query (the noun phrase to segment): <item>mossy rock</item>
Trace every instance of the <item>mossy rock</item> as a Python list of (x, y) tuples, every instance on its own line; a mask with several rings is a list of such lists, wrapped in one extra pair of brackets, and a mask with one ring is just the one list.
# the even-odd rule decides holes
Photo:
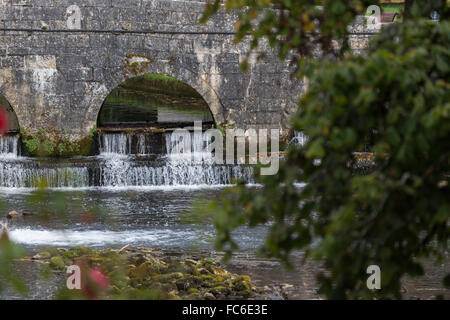
[(199, 293), (199, 290), (196, 288), (189, 288), (187, 291), (188, 294), (192, 294)]
[(227, 271), (221, 268), (214, 265), (210, 265), (208, 266), (207, 267), (208, 271), (215, 275), (227, 275), (228, 273)]
[(185, 299), (190, 300), (202, 300), (203, 298), (203, 296), (198, 292), (194, 292), (185, 297)]
[(81, 246), (77, 246), (79, 247), (74, 247), (71, 251), (74, 255), (78, 257), (81, 256), (85, 255), (89, 255), (93, 252), (92, 251), (90, 248)]
[(193, 270), (193, 274), (200, 276), (207, 275), (211, 275), (211, 272), (205, 268), (203, 267), (195, 267), (194, 272)]
[(55, 256), (50, 259), (50, 266), (52, 269), (59, 270), (64, 270), (65, 268), (65, 264), (64, 259), (60, 256)]
[(206, 274), (208, 275), (201, 275), (201, 278), (203, 282), (211, 282), (215, 281), (215, 276), (210, 274)]
[(233, 290), (237, 292), (242, 295), (246, 296), (251, 294), (252, 290), (251, 280), (250, 277), (246, 276), (239, 276), (232, 280), (233, 286)]
[(232, 290), (228, 287), (224, 286), (217, 286), (213, 288), (212, 288), (211, 292), (217, 296), (218, 295), (226, 296), (227, 295), (231, 294)]
[[(83, 156), (94, 154), (94, 134), (90, 134), (86, 137), (80, 140), (72, 140), (66, 135), (61, 135), (61, 133), (54, 130), (47, 131), (42, 129), (32, 132), (27, 131), (25, 128), (21, 127), (20, 132), (25, 150), (24, 149), (25, 155), (44, 157), (60, 157)], [(95, 130), (95, 127), (90, 131)]]
[(73, 259), (77, 257), (77, 254), (74, 252), (70, 250), (65, 250), (67, 251), (60, 251), (60, 256), (61, 256), (66, 259)]
[(175, 283), (179, 291), (188, 291), (191, 289), (195, 289), (201, 285), (201, 280), (199, 281), (200, 280), (196, 277), (192, 276), (186, 276), (182, 278), (177, 280), (176, 281)]
[(151, 277), (152, 274), (159, 272), (159, 268), (156, 268), (154, 264), (150, 262), (145, 262), (134, 268), (129, 269), (129, 275), (132, 280), (137, 280), (135, 281), (143, 280), (147, 278)]
[(177, 291), (173, 290), (171, 291), (167, 294), (168, 301), (169, 300), (181, 300), (180, 296), (179, 296)]
[(184, 276), (182, 273), (178, 272), (175, 272), (171, 273), (158, 275), (157, 277), (154, 277), (154, 280), (156, 280), (162, 283), (165, 283), (175, 281), (184, 277)]
[(34, 256), (33, 257), (34, 260), (47, 260), (51, 258), (52, 256), (50, 252), (46, 251), (41, 251), (43, 252), (40, 252)]
[[(111, 285), (115, 289), (110, 292), (111, 298), (129, 298), (155, 297), (154, 292), (160, 292), (160, 299), (189, 299), (196, 300), (224, 298), (231, 296), (249, 297), (253, 296), (253, 287), (249, 276), (237, 276), (226, 271), (215, 264), (204, 260), (198, 261), (191, 259), (184, 260), (172, 257), (163, 257), (140, 248), (129, 248), (118, 251), (113, 249), (95, 250), (85, 247), (76, 247), (69, 250), (63, 249), (51, 249), (40, 254), (50, 261), (50, 267), (54, 270), (65, 271), (65, 267), (81, 259), (89, 266), (101, 268), (109, 280)], [(145, 261), (139, 264), (135, 264), (135, 260)], [(199, 269), (203, 269), (205, 274), (200, 274)]]
[(205, 294), (204, 292), (203, 298), (206, 300), (216, 300), (216, 298), (212, 293), (208, 292), (206, 292)]
[(51, 247), (46, 250), (46, 251), (50, 253), (52, 257), (53, 256), (57, 256), (60, 255), (60, 251), (56, 248)]
[(195, 266), (187, 264), (183, 261), (172, 261), (168, 267), (167, 265), (166, 272), (180, 272), (186, 274), (192, 274), (194, 270)]

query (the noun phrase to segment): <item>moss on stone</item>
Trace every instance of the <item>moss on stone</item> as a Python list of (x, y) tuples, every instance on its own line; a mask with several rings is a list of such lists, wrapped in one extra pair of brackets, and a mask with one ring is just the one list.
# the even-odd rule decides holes
[(92, 252), (92, 250), (90, 248), (82, 246), (77, 246), (79, 247), (75, 247), (71, 250), (69, 251), (73, 252), (75, 256), (79, 256), (91, 254)]
[[(134, 299), (150, 298), (167, 299), (225, 299), (229, 297), (239, 297), (246, 298), (254, 296), (251, 280), (248, 276), (238, 276), (230, 273), (208, 260), (199, 260), (154, 256), (152, 249), (126, 247), (126, 249), (116, 250), (111, 249), (95, 250), (85, 247), (77, 247), (70, 249), (64, 249), (60, 248), (42, 252), (35, 256), (32, 260), (39, 260), (48, 261), (50, 268), (57, 271), (64, 272), (67, 266), (80, 263), (85, 267), (96, 268), (102, 270), (108, 279), (111, 288), (105, 293), (105, 298)], [(207, 271), (206, 268), (214, 267), (214, 273), (205, 274), (198, 276), (193, 273), (198, 266)], [(191, 271), (181, 272), (177, 271), (181, 266), (185, 266)], [(156, 265), (165, 266), (157, 269)]]
[(60, 256), (55, 256), (50, 258), (50, 266), (52, 269), (59, 270), (64, 270), (65, 268), (65, 263), (62, 257)]
[(72, 140), (66, 135), (61, 136), (61, 135), (55, 132), (48, 132), (42, 129), (35, 133), (29, 132), (22, 127), (21, 126), (20, 131), (23, 144), (25, 148), (25, 154), (29, 156), (48, 157), (60, 157), (83, 156), (91, 155), (93, 152), (94, 139), (95, 135), (90, 133), (89, 136), (79, 140)]
[(240, 294), (245, 295), (250, 295), (252, 291), (251, 281), (250, 277), (246, 276), (239, 276), (232, 280), (233, 288), (234, 290)]
[(196, 288), (189, 288), (187, 291), (188, 294), (194, 294), (199, 292), (200, 291)]
[(212, 288), (212, 292), (216, 294), (216, 295), (220, 295), (225, 296), (231, 293), (232, 292), (230, 288), (227, 286), (217, 286)]
[(130, 53), (125, 56), (125, 72), (130, 75), (137, 75), (146, 71), (150, 64), (154, 62), (154, 59), (150, 56), (134, 53)]

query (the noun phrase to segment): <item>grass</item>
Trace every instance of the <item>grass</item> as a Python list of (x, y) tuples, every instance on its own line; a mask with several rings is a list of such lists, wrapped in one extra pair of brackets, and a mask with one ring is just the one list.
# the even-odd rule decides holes
[(157, 93), (162, 93), (175, 96), (184, 97), (192, 97), (201, 98), (200, 94), (194, 89), (185, 83), (175, 78), (168, 76), (160, 74), (145, 74), (145, 75), (132, 78), (126, 81), (119, 86), (126, 89), (131, 89), (150, 92)]
[(381, 4), (382, 13), (383, 12), (402, 13), (404, 10), (404, 4)]
[(153, 79), (162, 80), (170, 82), (178, 82), (182, 83), (183, 82), (173, 77), (161, 74), (146, 74), (140, 77), (138, 77), (135, 79), (142, 78)]

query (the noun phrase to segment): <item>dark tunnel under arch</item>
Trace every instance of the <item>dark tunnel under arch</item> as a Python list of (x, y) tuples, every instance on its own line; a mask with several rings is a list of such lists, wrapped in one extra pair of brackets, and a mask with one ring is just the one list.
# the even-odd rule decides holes
[(173, 77), (160, 74), (151, 73), (131, 78), (125, 81), (111, 91), (103, 103), (97, 119), (97, 127), (102, 128), (113, 127), (117, 128), (138, 127), (147, 127), (166, 128), (192, 126), (195, 121), (202, 121), (203, 125), (210, 127), (215, 125), (213, 115), (210, 108), (207, 103), (199, 93), (193, 88), (187, 84)]

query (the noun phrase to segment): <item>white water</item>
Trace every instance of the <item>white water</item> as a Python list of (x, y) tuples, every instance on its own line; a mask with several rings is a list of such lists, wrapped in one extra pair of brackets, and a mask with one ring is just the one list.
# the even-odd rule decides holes
[[(251, 182), (253, 177), (253, 168), (242, 166), (213, 165), (211, 152), (205, 152), (206, 148), (211, 141), (211, 137), (203, 133), (191, 133), (187, 135), (179, 135), (166, 133), (166, 147), (168, 155), (165, 164), (161, 166), (136, 166), (129, 157), (124, 157), (129, 141), (124, 135), (110, 134), (104, 135), (104, 141), (107, 141), (105, 151), (102, 155), (105, 160), (104, 164), (100, 167), (100, 185), (105, 186), (123, 187), (128, 186), (170, 186), (193, 185), (227, 185), (232, 183), (233, 179), (242, 179)], [(139, 139), (138, 152), (144, 154), (148, 152), (145, 148), (145, 136), (141, 135)]]
[(292, 139), (291, 138), (291, 143), (293, 143), (299, 146), (303, 146), (307, 143), (308, 139), (308, 137), (302, 132), (304, 131), (294, 131), (294, 135)]
[(207, 164), (186, 164), (182, 162), (167, 162), (165, 165), (157, 167), (145, 166), (139, 166), (133, 167), (131, 163), (128, 159), (117, 157), (110, 157), (100, 169), (100, 184), (103, 186), (115, 187), (136, 186), (169, 186), (192, 185), (227, 185), (232, 183), (233, 178), (238, 179), (252, 180), (253, 173), (251, 168), (240, 166), (218, 166)]
[[(249, 183), (253, 183), (253, 169), (247, 166), (233, 165), (217, 165), (213, 163), (212, 153), (204, 150), (211, 141), (211, 137), (201, 133), (190, 134), (186, 140), (171, 134), (166, 134), (166, 147), (169, 154), (158, 161), (148, 162), (137, 161), (134, 155), (130, 155), (131, 147), (131, 138), (124, 134), (105, 134), (101, 135), (100, 157), (96, 158), (95, 163), (91, 160), (81, 163), (60, 162), (56, 164), (39, 162), (29, 158), (9, 158), (0, 160), (0, 188), (35, 188), (41, 186), (52, 188), (127, 187), (178, 186), (219, 186), (232, 184), (234, 179), (243, 179)], [(17, 137), (4, 137), (4, 151), (17, 150)], [(146, 143), (144, 134), (138, 137), (138, 153), (144, 154), (149, 153), (149, 147)]]
[(166, 148), (169, 160), (173, 163), (196, 163), (194, 164), (205, 163), (212, 164), (213, 156), (212, 152), (208, 148), (212, 141), (211, 135), (207, 133), (196, 132), (187, 134), (166, 133), (165, 137), (166, 141)]
[(53, 188), (56, 187), (70, 187), (75, 188), (89, 185), (89, 174), (87, 168), (68, 167), (64, 168), (31, 168), (19, 163), (0, 162), (0, 186), (10, 188), (25, 188), (41, 186)]
[[(163, 166), (148, 166), (136, 165), (130, 157), (123, 157), (131, 149), (130, 140), (123, 134), (105, 134), (103, 138), (104, 144), (102, 156), (105, 161), (100, 167), (100, 185), (111, 187), (142, 186), (158, 186), (227, 185), (232, 183), (234, 179), (243, 179), (249, 182), (253, 180), (253, 168), (242, 166), (237, 166), (214, 165), (212, 161), (212, 152), (205, 151), (211, 142), (211, 137), (204, 133), (191, 133), (187, 135), (179, 135), (167, 133), (165, 137), (166, 141), (167, 157)], [(146, 147), (145, 135), (138, 136), (138, 153), (145, 154), (149, 152)]]
[[(131, 154), (131, 139), (124, 134), (106, 134), (101, 137), (101, 153), (99, 157), (56, 162), (56, 164), (46, 161), (39, 163), (35, 160), (27, 158), (0, 161), (0, 192), (6, 190), (16, 196), (21, 192), (26, 193), (39, 185), (39, 181), (45, 180), (47, 187), (57, 189), (58, 191), (71, 190), (101, 189), (102, 195), (106, 191), (118, 192), (135, 188), (139, 189), (139, 194), (146, 191), (153, 192), (159, 190), (166, 192), (177, 190), (193, 190), (207, 188), (220, 188), (230, 185), (235, 178), (244, 179), (248, 182), (253, 182), (253, 169), (247, 166), (231, 165), (215, 165), (212, 161), (212, 154), (204, 149), (212, 139), (203, 134), (192, 135), (188, 145), (169, 134), (166, 137), (168, 154), (155, 161), (140, 159)], [(60, 246), (64, 247), (81, 246), (101, 247), (108, 246), (137, 245), (171, 247), (199, 245), (211, 247), (212, 229), (203, 230), (193, 229), (184, 225), (173, 227), (171, 222), (162, 225), (152, 226), (147, 229), (145, 224), (133, 229), (133, 226), (127, 226), (128, 230), (110, 230), (108, 226), (96, 226), (96, 230), (82, 230), (78, 223), (57, 225), (55, 229), (32, 226), (14, 225), (8, 231), (10, 238), (16, 243), (27, 246)], [(138, 154), (151, 154), (150, 146), (143, 135), (138, 137), (136, 149)], [(177, 206), (177, 201), (169, 206)]]
[(95, 246), (135, 244), (140, 244), (145, 243), (149, 246), (158, 246), (162, 245), (167, 246), (176, 246), (181, 241), (194, 243), (200, 241), (198, 232), (190, 231), (179, 231), (168, 229), (144, 230), (111, 231), (105, 230), (90, 230), (86, 231), (66, 230), (52, 230), (25, 228), (19, 228), (8, 231), (9, 237), (16, 243), (27, 245), (41, 245), (64, 246), (74, 247), (75, 246)]
[(19, 152), (19, 138), (16, 136), (6, 136), (0, 135), (0, 158), (16, 158), (20, 155)]
[(105, 155), (110, 154), (116, 154), (125, 155), (131, 153), (131, 141), (130, 137), (123, 133), (116, 134), (104, 134), (100, 135), (100, 153)]
[(140, 155), (146, 155), (150, 153), (150, 149), (149, 151), (146, 144), (146, 135), (144, 134), (139, 134), (138, 137), (138, 148), (137, 153)]

